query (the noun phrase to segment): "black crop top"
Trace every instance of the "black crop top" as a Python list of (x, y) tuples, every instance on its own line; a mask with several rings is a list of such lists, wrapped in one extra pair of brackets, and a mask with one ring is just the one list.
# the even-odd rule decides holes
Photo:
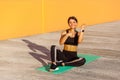
[[(77, 46), (78, 44), (78, 31), (74, 30), (76, 31), (75, 37), (71, 38), (73, 37), (68, 37), (65, 42), (64, 44), (75, 45)], [(68, 29), (66, 31), (68, 34)]]

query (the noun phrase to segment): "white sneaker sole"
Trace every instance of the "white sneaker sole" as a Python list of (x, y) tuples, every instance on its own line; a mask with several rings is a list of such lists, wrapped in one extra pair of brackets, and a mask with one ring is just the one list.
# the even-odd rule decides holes
[(50, 72), (59, 70), (58, 66), (56, 69), (51, 69), (49, 70)]

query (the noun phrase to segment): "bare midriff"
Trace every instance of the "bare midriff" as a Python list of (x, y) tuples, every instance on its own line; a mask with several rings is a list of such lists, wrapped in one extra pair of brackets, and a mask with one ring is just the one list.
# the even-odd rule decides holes
[(64, 50), (69, 51), (75, 51), (73, 52), (77, 51), (77, 46), (76, 45), (72, 45), (64, 44)]

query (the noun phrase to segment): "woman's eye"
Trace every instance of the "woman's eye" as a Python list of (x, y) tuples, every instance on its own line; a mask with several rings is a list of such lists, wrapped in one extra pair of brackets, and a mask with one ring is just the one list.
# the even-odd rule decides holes
[(77, 22), (72, 22), (75, 23)]

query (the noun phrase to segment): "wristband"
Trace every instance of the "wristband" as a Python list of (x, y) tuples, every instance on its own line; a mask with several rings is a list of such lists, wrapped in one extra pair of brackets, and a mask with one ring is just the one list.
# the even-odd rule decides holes
[(81, 32), (85, 32), (85, 30), (81, 30)]

